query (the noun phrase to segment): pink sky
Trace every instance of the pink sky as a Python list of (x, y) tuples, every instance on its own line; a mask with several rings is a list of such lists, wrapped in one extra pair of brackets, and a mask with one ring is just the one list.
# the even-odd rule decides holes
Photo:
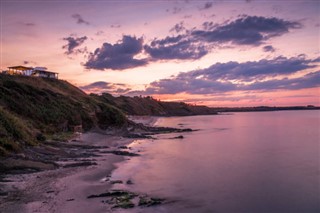
[(59, 73), (60, 77), (78, 86), (87, 92), (108, 92), (114, 95), (150, 95), (163, 100), (175, 100), (214, 106), (309, 105), (320, 105), (319, 94), (319, 25), (320, 2), (315, 0), (303, 1), (260, 1), (256, 0), (220, 1), (128, 1), (81, 1), (76, 0), (62, 1), (48, 0), (44, 1), (26, 0), (15, 1), (1, 0), (1, 30), (0, 69), (4, 70), (9, 66), (19, 65), (32, 66), (42, 66)]

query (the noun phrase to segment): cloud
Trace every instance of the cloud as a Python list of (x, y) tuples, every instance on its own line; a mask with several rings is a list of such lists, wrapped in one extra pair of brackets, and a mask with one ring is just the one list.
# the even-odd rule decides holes
[[(246, 45), (257, 46), (262, 44), (269, 39), (276, 36), (280, 36), (288, 32), (292, 29), (298, 29), (303, 26), (298, 22), (285, 20), (273, 17), (271, 18), (259, 16), (251, 16), (243, 15), (235, 20), (226, 22), (222, 24), (216, 24), (212, 22), (203, 22), (201, 30), (194, 29), (186, 30), (183, 21), (174, 25), (169, 32), (184, 33), (174, 36), (168, 36), (164, 38), (156, 38), (149, 43), (143, 45), (143, 38), (137, 39), (134, 37), (124, 36), (121, 42), (113, 45), (105, 43), (93, 53), (89, 56), (89, 60), (85, 64), (86, 68), (99, 70), (108, 69), (121, 70), (146, 65), (149, 61), (166, 60), (194, 60), (199, 59), (208, 54), (215, 46), (232, 44), (239, 45)], [(121, 50), (133, 45), (133, 42), (138, 49), (132, 53)], [(150, 58), (138, 59), (134, 57), (140, 53), (146, 53)], [(275, 49), (270, 45), (266, 45), (262, 50), (271, 52)], [(213, 6), (208, 3), (207, 7)]]
[[(155, 60), (193, 60), (198, 59), (204, 56), (216, 45), (226, 44), (247, 45), (257, 46), (260, 45), (272, 37), (279, 36), (285, 33), (288, 33), (290, 29), (297, 29), (303, 27), (299, 22), (287, 21), (282, 19), (253, 16), (243, 16), (233, 21), (229, 21), (223, 24), (216, 24), (212, 22), (205, 22), (202, 24), (203, 30), (186, 30), (184, 26), (184, 22), (181, 22), (175, 25), (170, 31), (179, 33), (183, 31), (186, 33), (175, 36), (170, 36), (160, 39), (156, 38), (151, 43), (144, 46), (145, 51)], [(271, 52), (276, 50), (271, 46), (266, 45), (263, 50)]]
[(65, 49), (66, 49), (65, 55), (66, 54), (68, 55), (73, 54), (82, 53), (87, 50), (85, 49), (78, 49), (78, 47), (82, 45), (87, 39), (87, 36), (80, 37), (76, 37), (68, 36), (70, 37), (66, 37), (62, 39), (68, 42), (68, 43), (61, 48)]
[(115, 44), (103, 43), (102, 47), (98, 48), (92, 53), (90, 53), (88, 61), (83, 65), (89, 69), (95, 69), (102, 70), (106, 69), (121, 70), (138, 67), (139, 66), (143, 66), (148, 63), (148, 59), (139, 59), (133, 58), (137, 55), (143, 51), (143, 39), (129, 36), (128, 35), (124, 35), (121, 41)]
[(104, 34), (105, 34), (105, 32), (101, 30), (100, 30), (96, 32), (95, 35), (100, 36)]
[(186, 15), (182, 17), (185, 19), (193, 18), (192, 17), (192, 15)]
[(187, 28), (184, 27), (184, 23), (182, 20), (182, 22), (175, 24), (173, 28), (170, 29), (170, 32), (174, 32), (179, 33), (185, 30)]
[(243, 16), (233, 21), (230, 21), (226, 24), (218, 25), (211, 30), (194, 30), (192, 33), (193, 36), (199, 39), (203, 40), (207, 42), (228, 42), (239, 45), (259, 45), (265, 41), (273, 37), (280, 36), (284, 34), (289, 32), (290, 29), (298, 29), (303, 26), (298, 22), (290, 21), (286, 21), (282, 19), (274, 18), (268, 18), (260, 16)]
[(245, 90), (269, 90), (267, 91), (274, 90), (284, 90), (282, 89), (289, 90), (296, 90), (310, 88), (320, 87), (320, 80), (319, 82), (320, 76), (320, 71), (315, 72), (309, 73), (301, 77), (291, 79), (287, 78), (284, 78), (279, 80), (277, 79), (260, 82), (256, 82), (247, 86), (243, 86), (242, 89)]
[(203, 8), (200, 9), (205, 10), (210, 8), (214, 5), (213, 4), (212, 2), (206, 2), (203, 7)]
[(147, 93), (152, 94), (171, 94), (182, 93), (182, 92), (190, 94), (211, 94), (225, 92), (235, 90), (238, 88), (235, 84), (228, 82), (221, 82), (213, 80), (195, 79), (191, 78), (187, 79), (178, 77), (179, 78), (173, 79), (163, 79), (159, 81), (153, 82), (150, 85), (146, 90)]
[(114, 25), (113, 24), (109, 26), (111, 27), (109, 28), (120, 28), (122, 26), (120, 24)]
[(71, 17), (75, 19), (77, 23), (77, 24), (81, 24), (90, 25), (90, 23), (88, 21), (84, 20), (80, 14), (73, 14)]
[(288, 58), (280, 56), (273, 59), (267, 60), (265, 59), (258, 61), (240, 63), (236, 62), (220, 63), (215, 64), (206, 69), (199, 70), (193, 71), (187, 74), (186, 75), (193, 75), (193, 77), (203, 76), (208, 78), (224, 80), (235, 80), (247, 82), (258, 79), (263, 79), (267, 77), (274, 77), (282, 75), (287, 75), (295, 73), (304, 70), (308, 68), (313, 68), (317, 66), (312, 64), (313, 60), (308, 60), (302, 57), (298, 57)]
[(181, 101), (186, 102), (190, 102), (194, 103), (195, 102), (199, 103), (215, 101), (226, 101), (237, 102), (243, 100), (255, 101), (260, 97), (256, 95), (242, 95), (236, 94), (238, 95), (228, 94), (222, 94), (224, 95), (206, 96), (208, 97), (196, 98), (190, 98), (181, 100)]
[(275, 52), (275, 50), (273, 46), (269, 45), (265, 46), (263, 48), (264, 53), (265, 52)]
[(204, 22), (202, 25), (205, 30), (210, 30), (215, 29), (213, 28), (219, 25), (212, 23), (214, 22)]
[(108, 93), (116, 95), (123, 94), (128, 92), (131, 90), (128, 85), (124, 84), (115, 83), (111, 83), (103, 81), (99, 81), (83, 86), (79, 87), (87, 93), (94, 93), (99, 94), (104, 93)]
[[(173, 7), (175, 8), (171, 8), (173, 9), (171, 10), (173, 14), (176, 14), (181, 12), (182, 10), (182, 8), (178, 7)], [(170, 12), (170, 9), (166, 9), (166, 12)]]
[(198, 59), (209, 53), (204, 45), (197, 43), (187, 37), (182, 35), (177, 36), (171, 36), (173, 37), (167, 36), (166, 38), (158, 40), (156, 39), (152, 41), (150, 45), (145, 45), (144, 48), (147, 53), (155, 60), (170, 60), (174, 59), (187, 60), (193, 59), (192, 60)]
[(215, 64), (206, 69), (196, 70), (188, 72), (184, 72), (170, 78), (153, 82), (143, 91), (132, 91), (131, 94), (141, 94), (145, 95), (156, 94), (175, 94), (179, 93), (198, 94), (219, 94), (228, 92), (239, 91), (264, 90), (296, 90), (306, 88), (311, 88), (320, 86), (320, 71), (307, 74), (301, 77), (289, 78), (289, 76), (298, 72), (303, 71), (309, 68), (315, 68), (314, 60), (308, 60), (304, 58), (292, 58), (278, 57), (271, 60), (262, 60), (255, 62), (250, 62), (240, 63), (236, 62), (220, 63)]
[(32, 27), (36, 26), (36, 24), (31, 22), (19, 22), (19, 24), (27, 27)]

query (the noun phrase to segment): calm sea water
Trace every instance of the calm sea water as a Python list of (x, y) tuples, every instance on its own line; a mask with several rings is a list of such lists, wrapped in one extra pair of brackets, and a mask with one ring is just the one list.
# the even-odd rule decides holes
[(170, 134), (158, 136), (158, 140), (139, 140), (131, 144), (132, 149), (140, 150), (142, 155), (121, 163), (113, 174), (113, 179), (130, 179), (135, 183), (131, 185), (119, 185), (115, 187), (166, 198), (174, 202), (153, 208), (129, 210), (129, 212), (207, 212), (282, 213), (290, 213), (297, 212), (301, 213), (320, 212), (320, 111), (282, 111), (278, 112), (259, 112), (237, 113), (226, 115), (179, 117), (161, 118), (156, 125), (185, 128), (200, 129), (196, 132), (182, 133), (185, 139), (169, 139), (180, 134)]

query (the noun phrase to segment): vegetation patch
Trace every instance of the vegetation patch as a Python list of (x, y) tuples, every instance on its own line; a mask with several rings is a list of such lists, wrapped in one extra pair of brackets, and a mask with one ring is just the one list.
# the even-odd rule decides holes
[(22, 144), (35, 145), (36, 141), (33, 139), (32, 130), (28, 128), (28, 127), (23, 121), (23, 120), (16, 118), (18, 117), (9, 112), (5, 110), (0, 106), (0, 154), (5, 155), (8, 151), (12, 151), (16, 152), (20, 150)]
[(21, 150), (24, 145), (33, 145), (48, 139), (65, 141), (71, 138), (75, 126), (81, 126), (84, 131), (90, 130), (94, 127), (98, 127), (105, 130), (111, 126), (120, 127), (124, 125), (127, 121), (126, 117), (120, 110), (106, 102), (94, 96), (89, 96), (79, 89), (65, 81), (61, 80), (45, 78), (37, 78), (26, 76), (13, 76), (0, 74), (0, 144), (0, 156), (8, 152)]
[(96, 195), (91, 195), (87, 197), (88, 199), (95, 198), (109, 198), (108, 200), (104, 200), (103, 203), (111, 204), (113, 209), (114, 208), (122, 208), (124, 209), (133, 208), (136, 206), (145, 207), (149, 207), (162, 204), (165, 202), (165, 199), (159, 198), (151, 197), (145, 194), (139, 194), (128, 191), (122, 190), (113, 190), (108, 192)]

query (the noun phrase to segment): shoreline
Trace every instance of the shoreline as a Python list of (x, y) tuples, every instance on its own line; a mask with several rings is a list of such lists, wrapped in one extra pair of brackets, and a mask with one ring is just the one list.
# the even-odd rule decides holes
[[(118, 136), (112, 136), (99, 133), (88, 132), (81, 136), (81, 145), (88, 145), (98, 147), (93, 152), (93, 157), (85, 158), (75, 158), (74, 162), (79, 163), (91, 161), (93, 165), (85, 166), (75, 166), (66, 167), (65, 165), (71, 164), (63, 159), (57, 162), (61, 167), (57, 169), (49, 170), (26, 174), (21, 174), (5, 175), (5, 179), (0, 182), (1, 189), (4, 191), (0, 197), (0, 207), (2, 211), (14, 213), (19, 212), (105, 212), (111, 209), (111, 205), (104, 204), (97, 200), (87, 199), (88, 195), (95, 194), (100, 191), (108, 191), (112, 185), (108, 179), (116, 167), (115, 164), (129, 158), (109, 152), (116, 151), (132, 142), (136, 139), (125, 138)], [(108, 148), (103, 148), (103, 146), (108, 146)], [(74, 145), (74, 142), (69, 143)]]
[(154, 116), (135, 116), (129, 115), (131, 116), (127, 116), (128, 119), (138, 124), (143, 124), (143, 125), (152, 127), (156, 126), (158, 122), (161, 118), (162, 117)]
[[(113, 188), (114, 184), (120, 184), (124, 186), (132, 184), (132, 180), (126, 178), (119, 180), (112, 176), (113, 171), (121, 165), (121, 163), (134, 157), (139, 155), (140, 150), (132, 149), (130, 145), (138, 140), (155, 139), (152, 135), (161, 134), (187, 132), (194, 131), (190, 129), (180, 129), (168, 127), (160, 127), (156, 125), (159, 121), (159, 117), (149, 116), (130, 116), (129, 118), (134, 124), (121, 132), (113, 130), (109, 131), (88, 132), (82, 135), (77, 140), (73, 140), (69, 142), (47, 141), (40, 146), (31, 148), (25, 152), (26, 156), (20, 156), (19, 162), (26, 168), (18, 168), (18, 175), (0, 174), (0, 209), (6, 212), (16, 213), (24, 212), (28, 213), (35, 212), (80, 212), (78, 213), (121, 211), (124, 209), (136, 207), (149, 207), (170, 202), (165, 199), (157, 197), (151, 197), (152, 195), (118, 189)], [(24, 169), (29, 168), (29, 163), (41, 171), (26, 174)], [(55, 157), (47, 157), (51, 155)], [(27, 159), (27, 163), (23, 162)], [(36, 164), (40, 162), (40, 166)], [(28, 161), (31, 155), (31, 160)]]

